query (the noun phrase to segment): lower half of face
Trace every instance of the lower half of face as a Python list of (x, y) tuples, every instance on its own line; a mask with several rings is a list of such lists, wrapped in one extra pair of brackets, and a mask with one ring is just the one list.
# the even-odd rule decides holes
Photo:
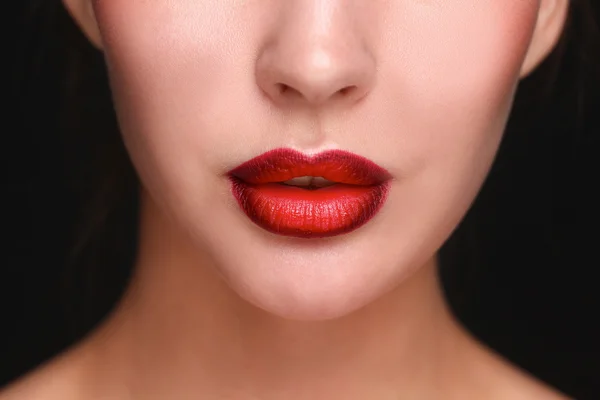
[[(466, 212), (484, 180), (500, 142), (536, 18), (539, 2), (518, 0), (378, 1), (313, 0), (309, 1), (169, 0), (97, 0), (94, 7), (102, 34), (119, 118), (127, 147), (148, 194), (198, 248), (199, 259), (208, 260), (234, 291), (260, 308), (289, 318), (316, 319), (339, 317), (363, 306), (399, 285), (432, 257)], [(359, 160), (367, 159), (387, 172), (385, 178), (375, 172)], [(241, 187), (232, 182), (231, 172), (242, 164)], [(305, 177), (318, 175), (328, 179), (322, 186)], [(371, 192), (367, 185), (379, 185), (380, 192)], [(364, 175), (381, 181), (365, 183)]]

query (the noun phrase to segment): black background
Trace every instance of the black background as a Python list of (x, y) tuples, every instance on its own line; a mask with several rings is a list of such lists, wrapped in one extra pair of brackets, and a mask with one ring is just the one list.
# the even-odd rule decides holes
[[(475, 242), (456, 238), (454, 247), (466, 249), (461, 264), (477, 264), (477, 268), (456, 269), (444, 274), (451, 303), (464, 323), (484, 341), (516, 363), (552, 385), (579, 399), (600, 399), (600, 293), (598, 248), (600, 244), (600, 198), (596, 192), (600, 182), (599, 109), (598, 95), (588, 105), (584, 124), (575, 135), (570, 125), (553, 122), (542, 131), (526, 137), (506, 137), (496, 164), (468, 219), (479, 233)], [(13, 11), (1, 14), (9, 33), (2, 51), (5, 62), (11, 69), (3, 78), (6, 84), (1, 152), (5, 172), (1, 226), (3, 233), (0, 269), (0, 367), (0, 386), (14, 379), (60, 351), (77, 339), (69, 330), (69, 318), (65, 312), (64, 279), (63, 271), (79, 206), (72, 198), (68, 181), (71, 166), (63, 162), (65, 148), (59, 132), (57, 94), (61, 85), (54, 44), (43, 46), (45, 30), (25, 25), (22, 12), (29, 2), (21, 0)], [(484, 202), (488, 212), (478, 210)]]

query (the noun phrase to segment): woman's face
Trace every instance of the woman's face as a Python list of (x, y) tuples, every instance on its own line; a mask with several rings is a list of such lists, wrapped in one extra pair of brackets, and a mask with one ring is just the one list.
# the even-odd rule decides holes
[[(250, 302), (277, 315), (307, 320), (342, 316), (365, 305), (401, 284), (410, 274), (431, 259), (465, 213), (480, 188), (499, 145), (517, 84), (532, 42), (538, 15), (544, 0), (162, 0), (96, 0), (92, 3), (109, 69), (117, 111), (127, 147), (149, 197), (195, 243), (200, 261), (217, 270), (233, 290)], [(377, 193), (350, 195), (346, 184), (337, 194), (331, 186), (332, 207), (323, 189), (309, 190), (272, 183), (273, 194), (264, 188), (250, 194), (253, 182), (246, 182), (241, 195), (228, 174), (243, 163), (273, 149), (296, 149), (309, 167), (327, 150), (342, 150), (367, 159), (388, 172)], [(338, 153), (331, 153), (333, 168), (351, 168)], [(344, 203), (329, 214), (326, 226), (314, 221), (340, 202)], [(286, 168), (268, 163), (260, 167), (262, 179), (272, 170)], [(305, 169), (298, 175), (312, 175)]]

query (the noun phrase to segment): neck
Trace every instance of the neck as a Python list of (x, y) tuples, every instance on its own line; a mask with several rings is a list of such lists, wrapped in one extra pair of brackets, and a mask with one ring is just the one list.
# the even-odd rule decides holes
[(193, 392), (198, 397), (213, 396), (251, 398), (310, 398), (380, 399), (404, 397), (427, 398), (434, 389), (447, 394), (446, 381), (452, 376), (456, 377), (456, 363), (464, 348), (465, 336), (453, 320), (445, 304), (437, 277), (435, 259), (431, 260), (397, 288), (352, 314), (332, 320), (307, 322), (288, 320), (266, 313), (241, 299), (225, 285), (201, 251), (149, 202), (145, 201), (142, 210), (139, 255), (135, 274), (128, 293), (114, 314), (91, 340), (98, 352), (99, 363), (109, 363), (112, 371), (95, 379), (118, 380), (132, 393), (131, 398), (183, 398)]

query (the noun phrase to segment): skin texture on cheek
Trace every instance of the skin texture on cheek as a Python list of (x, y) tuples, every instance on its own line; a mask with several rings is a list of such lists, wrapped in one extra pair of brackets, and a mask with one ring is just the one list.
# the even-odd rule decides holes
[[(96, 1), (96, 13), (107, 45), (105, 50), (118, 112), (126, 142), (131, 142), (130, 147), (151, 145), (156, 138), (155, 145), (164, 148), (162, 141), (173, 139), (172, 146), (184, 149), (194, 148), (197, 153), (209, 157), (217, 149), (229, 149), (235, 153), (235, 146), (243, 146), (244, 141), (254, 137), (252, 130), (259, 131), (263, 128), (249, 129), (248, 124), (237, 129), (221, 122), (232, 121), (232, 116), (244, 111), (254, 103), (248, 99), (248, 91), (255, 91), (252, 71), (254, 59), (247, 52), (256, 51), (256, 41), (250, 43), (244, 21), (245, 9), (240, 1), (157, 1), (150, 5), (137, 1)], [(253, 118), (254, 127), (266, 118)], [(223, 156), (211, 163), (221, 166)], [(255, 18), (251, 24), (262, 25)]]
[[(384, 26), (380, 35), (386, 36), (381, 57), (382, 82), (386, 82), (390, 92), (389, 98), (394, 100), (381, 105), (396, 107), (385, 115), (397, 114), (396, 120), (412, 127), (427, 123), (432, 126), (419, 129), (419, 133), (404, 134), (424, 144), (422, 134), (431, 135), (432, 142), (445, 143), (444, 136), (468, 135), (475, 140), (486, 138), (483, 134), (491, 120), (505, 117), (517, 79), (519, 69), (530, 39), (537, 9), (534, 2), (520, 1), (450, 1), (414, 7), (400, 7), (387, 13), (388, 26)], [(431, 158), (426, 151), (415, 151), (411, 153)]]

